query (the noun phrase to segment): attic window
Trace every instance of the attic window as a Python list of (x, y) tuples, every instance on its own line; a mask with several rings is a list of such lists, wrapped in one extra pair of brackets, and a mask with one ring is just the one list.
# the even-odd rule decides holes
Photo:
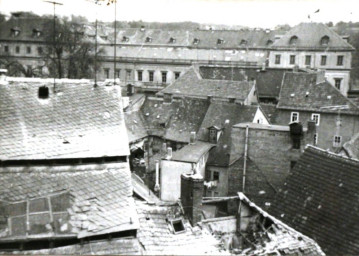
[(123, 36), (122, 41), (124, 42), (128, 42), (129, 40), (129, 38), (125, 36)]
[(296, 36), (292, 36), (290, 39), (290, 40), (289, 44), (292, 45), (296, 45), (297, 43), (298, 37)]
[(217, 41), (217, 44), (220, 45), (224, 43), (224, 40), (219, 38)]
[(35, 37), (39, 37), (43, 34), (42, 33), (41, 31), (37, 29), (33, 29), (33, 36)]
[(169, 42), (171, 43), (175, 43), (176, 41), (176, 39), (172, 37), (171, 37)]
[(12, 36), (16, 37), (17, 36), (20, 34), (20, 29), (18, 28), (12, 28), (11, 31)]
[(245, 39), (241, 40), (240, 45), (242, 46), (246, 46), (247, 44), (247, 40), (243, 40)]
[(152, 42), (152, 38), (150, 37), (146, 37), (145, 43), (146, 42)]
[(324, 36), (322, 37), (320, 42), (322, 46), (327, 46), (329, 42), (329, 37), (328, 36)]
[(38, 93), (38, 97), (41, 99), (47, 99), (49, 96), (49, 88), (45, 86), (40, 86), (42, 87), (39, 87)]
[(193, 43), (194, 44), (196, 45), (199, 44), (200, 40), (198, 38), (194, 38)]
[(185, 228), (183, 222), (183, 220), (181, 219), (176, 219), (178, 220), (173, 220), (172, 219), (171, 224), (174, 230), (175, 235), (176, 234), (185, 232)]
[(271, 46), (273, 43), (273, 41), (272, 40), (268, 40), (266, 44), (267, 46)]

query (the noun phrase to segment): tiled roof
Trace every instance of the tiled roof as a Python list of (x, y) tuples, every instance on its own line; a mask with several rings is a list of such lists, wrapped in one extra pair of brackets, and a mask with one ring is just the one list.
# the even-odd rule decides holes
[[(278, 31), (262, 30), (251, 30), (247, 29), (241, 30), (175, 30), (153, 29), (149, 29), (147, 28), (143, 31), (137, 28), (131, 28), (127, 29), (122, 29), (118, 31), (117, 43), (128, 45), (134, 44), (141, 45), (156, 45), (177, 46), (181, 46), (201, 48), (232, 48), (244, 49), (251, 48), (270, 48), (269, 40), (274, 41), (275, 35), (282, 32)], [(194, 44), (194, 39), (199, 39), (198, 44)], [(148, 43), (145, 38), (151, 38), (152, 40)], [(218, 39), (223, 39), (222, 43), (218, 43)], [(170, 42), (172, 37), (175, 41)]]
[[(56, 86), (57, 93), (53, 92), (53, 79), (24, 79), (21, 81), (11, 81), (6, 85), (0, 85), (0, 137), (0, 160), (17, 159), (49, 159), (118, 156), (129, 155), (129, 151), (127, 135), (122, 108), (120, 89), (116, 86), (99, 86), (94, 89), (93, 84), (84, 82), (80, 80), (58, 80)], [(49, 88), (49, 99), (39, 99), (38, 94), (39, 88), (45, 85)]]
[(359, 133), (356, 133), (351, 139), (351, 140), (344, 143), (343, 148), (350, 158), (354, 158), (359, 160)]
[(261, 108), (263, 112), (269, 120), (270, 124), (276, 124), (277, 122), (276, 120), (279, 113), (279, 111), (276, 106), (277, 105), (272, 104), (260, 103)]
[(277, 107), (283, 109), (301, 110), (308, 111), (313, 111), (329, 113), (338, 113), (338, 109), (341, 109), (339, 113), (359, 114), (359, 109), (357, 106), (344, 96), (333, 86), (326, 81), (318, 83), (316, 78), (317, 74), (315, 73), (308, 73), (289, 72), (285, 73)]
[[(322, 23), (312, 23), (302, 23), (296, 26), (291, 29), (284, 35), (273, 44), (273, 49), (306, 49), (331, 50), (355, 50), (352, 46), (343, 39), (335, 32)], [(329, 37), (328, 44), (322, 45), (320, 40), (325, 36)], [(293, 36), (297, 36), (297, 42), (293, 45), (290, 44), (290, 41)]]
[(192, 98), (174, 99), (171, 103), (163, 102), (163, 100), (150, 98), (144, 102), (141, 110), (150, 134), (153, 135), (162, 136), (166, 139), (176, 141), (188, 143), (192, 131), (197, 132), (207, 111), (209, 103), (207, 100), (196, 99)]
[[(160, 206), (148, 205), (140, 201), (136, 201), (137, 207), (137, 211), (139, 216), (140, 228), (137, 233), (137, 238), (143, 246), (146, 254), (151, 255), (205, 255), (210, 254), (214, 255), (227, 254), (219, 249), (219, 241), (214, 238), (208, 231), (200, 229), (198, 226), (192, 227), (188, 221), (181, 216), (183, 216), (182, 211), (178, 205), (168, 206)], [(184, 224), (184, 231), (175, 234), (172, 225), (170, 224), (172, 220), (176, 220), (178, 219), (182, 219)]]
[(4, 167), (0, 169), (0, 199), (5, 209), (4, 216), (8, 221), (0, 225), (0, 241), (9, 238), (13, 240), (21, 239), (46, 238), (66, 236), (71, 236), (79, 238), (122, 231), (138, 229), (138, 221), (132, 196), (131, 178), (128, 163), (110, 163), (106, 164), (55, 166), (11, 167)]
[(171, 160), (176, 161), (187, 162), (196, 163), (200, 160), (202, 156), (211, 150), (211, 149), (216, 145), (201, 141), (197, 141), (193, 144), (189, 144), (178, 150), (174, 152), (173, 153)]
[(259, 106), (252, 106), (240, 105), (235, 103), (217, 102), (212, 102), (209, 107), (198, 132), (198, 139), (204, 141), (208, 141), (209, 133), (208, 128), (212, 126), (216, 126), (222, 129), (222, 133), (219, 139), (215, 148), (211, 150), (210, 155), (208, 160), (208, 164), (220, 165), (221, 166), (226, 166), (230, 164), (231, 140), (231, 129), (232, 125), (243, 122), (252, 122), (256, 112)]
[(256, 80), (256, 86), (257, 92), (259, 97), (265, 97), (274, 98), (279, 96), (279, 94), (285, 69), (281, 69), (267, 68), (264, 70), (249, 67), (247, 68), (210, 66), (200, 66), (199, 69), (201, 75), (203, 79), (231, 80), (235, 81)]
[[(269, 228), (268, 226), (263, 233), (258, 230), (256, 230), (258, 238), (256, 242), (249, 248), (241, 252), (240, 255), (292, 255), (315, 256), (313, 255), (321, 256), (325, 255), (322, 250), (314, 240), (306, 236), (294, 229), (290, 227), (278, 219), (270, 215), (247, 198), (243, 193), (239, 192), (238, 194), (241, 202), (246, 205), (254, 212), (260, 214), (267, 224), (272, 223)], [(247, 217), (242, 215), (245, 219)]]
[(126, 125), (129, 143), (132, 143), (144, 138), (148, 136), (145, 124), (143, 118), (143, 117), (140, 111), (132, 111), (128, 112), (124, 112), (125, 121)]
[(232, 98), (237, 99), (243, 101), (247, 98), (249, 93), (254, 85), (254, 82), (240, 81), (220, 80), (204, 79), (202, 78), (196, 68), (192, 66), (178, 79), (170, 85), (158, 93), (160, 94), (169, 93), (167, 94), (180, 95), (190, 97), (200, 97), (205, 98), (209, 96), (216, 98), (226, 98), (224, 99)]
[(308, 146), (298, 161), (288, 177), (282, 188), (277, 195), (275, 201), (269, 211), (274, 215), (290, 226), (315, 240), (327, 255), (359, 255), (359, 246), (357, 238), (359, 237), (359, 203), (358, 199), (359, 195), (358, 191), (359, 183), (359, 161), (349, 159), (312, 146)]

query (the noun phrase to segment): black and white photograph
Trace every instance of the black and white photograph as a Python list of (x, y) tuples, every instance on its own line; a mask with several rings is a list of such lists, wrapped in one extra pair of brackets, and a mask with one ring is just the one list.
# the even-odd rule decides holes
[(359, 252), (359, 0), (0, 0), (0, 255), (228, 255), (251, 256), (356, 256)]

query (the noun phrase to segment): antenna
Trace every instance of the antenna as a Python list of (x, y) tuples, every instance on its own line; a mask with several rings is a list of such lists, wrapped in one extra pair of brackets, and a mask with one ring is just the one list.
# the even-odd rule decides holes
[[(55, 53), (55, 45), (56, 29), (56, 5), (63, 5), (63, 4), (58, 2), (45, 0), (43, 1), (49, 3), (53, 4), (53, 50)], [(55, 74), (54, 77), (54, 92), (56, 92), (56, 85)]]

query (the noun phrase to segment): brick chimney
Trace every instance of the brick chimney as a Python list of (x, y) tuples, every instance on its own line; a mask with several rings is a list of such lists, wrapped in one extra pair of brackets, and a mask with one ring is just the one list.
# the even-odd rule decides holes
[(186, 174), (181, 174), (181, 200), (182, 206), (184, 210), (185, 215), (190, 221), (193, 227), (202, 220), (202, 212), (201, 208), (202, 204), (202, 200), (204, 189), (204, 181), (203, 177), (199, 174), (190, 175)]

